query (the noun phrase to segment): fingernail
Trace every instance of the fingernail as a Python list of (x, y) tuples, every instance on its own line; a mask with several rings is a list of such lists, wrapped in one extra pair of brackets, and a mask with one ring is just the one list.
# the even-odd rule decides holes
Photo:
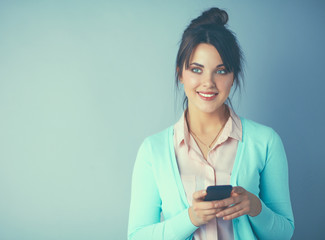
[(219, 217), (222, 215), (218, 213), (218, 214), (215, 216), (219, 218)]

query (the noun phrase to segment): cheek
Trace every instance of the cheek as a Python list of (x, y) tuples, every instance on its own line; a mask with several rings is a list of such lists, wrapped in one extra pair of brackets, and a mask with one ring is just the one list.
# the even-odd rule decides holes
[(226, 90), (230, 89), (231, 85), (231, 83), (224, 81), (218, 81), (217, 86), (219, 90), (224, 91), (228, 91)]
[(189, 89), (197, 87), (200, 83), (200, 81), (199, 77), (192, 74), (183, 74), (183, 80), (184, 88)]
[(217, 86), (219, 90), (223, 91), (227, 91), (226, 92), (231, 90), (232, 85), (233, 81), (232, 79), (219, 79), (217, 82)]

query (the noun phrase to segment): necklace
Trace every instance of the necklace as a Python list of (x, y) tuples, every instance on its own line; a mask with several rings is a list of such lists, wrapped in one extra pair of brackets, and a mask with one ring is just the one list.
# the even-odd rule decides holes
[[(200, 142), (209, 149), (210, 152), (212, 145), (214, 142), (216, 140), (223, 129), (228, 120), (226, 121), (225, 122), (218, 132), (217, 134), (211, 143), (208, 145), (201, 140), (190, 128), (186, 117), (186, 120), (189, 132)], [(228, 107), (227, 109), (227, 113), (228, 117), (227, 119), (229, 119), (230, 113)]]

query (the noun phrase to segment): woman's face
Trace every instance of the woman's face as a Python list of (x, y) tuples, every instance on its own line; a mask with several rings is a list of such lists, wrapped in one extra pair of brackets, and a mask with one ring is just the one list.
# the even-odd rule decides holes
[(188, 98), (188, 106), (190, 110), (199, 111), (207, 113), (213, 113), (224, 108), (220, 108), (228, 97), (234, 80), (234, 74), (227, 71), (218, 52), (215, 47), (209, 44), (201, 43), (196, 47), (191, 56), (188, 69), (186, 69), (184, 63), (182, 76), (180, 77), (180, 81), (184, 86), (185, 93)]

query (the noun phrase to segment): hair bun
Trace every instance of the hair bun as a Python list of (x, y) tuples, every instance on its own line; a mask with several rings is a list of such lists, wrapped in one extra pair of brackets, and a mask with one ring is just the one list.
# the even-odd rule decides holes
[(196, 27), (202, 25), (211, 25), (211, 24), (215, 25), (219, 25), (224, 26), (228, 21), (228, 16), (227, 12), (218, 8), (212, 8), (210, 9), (205, 11), (197, 18), (192, 20), (190, 26), (191, 27)]

